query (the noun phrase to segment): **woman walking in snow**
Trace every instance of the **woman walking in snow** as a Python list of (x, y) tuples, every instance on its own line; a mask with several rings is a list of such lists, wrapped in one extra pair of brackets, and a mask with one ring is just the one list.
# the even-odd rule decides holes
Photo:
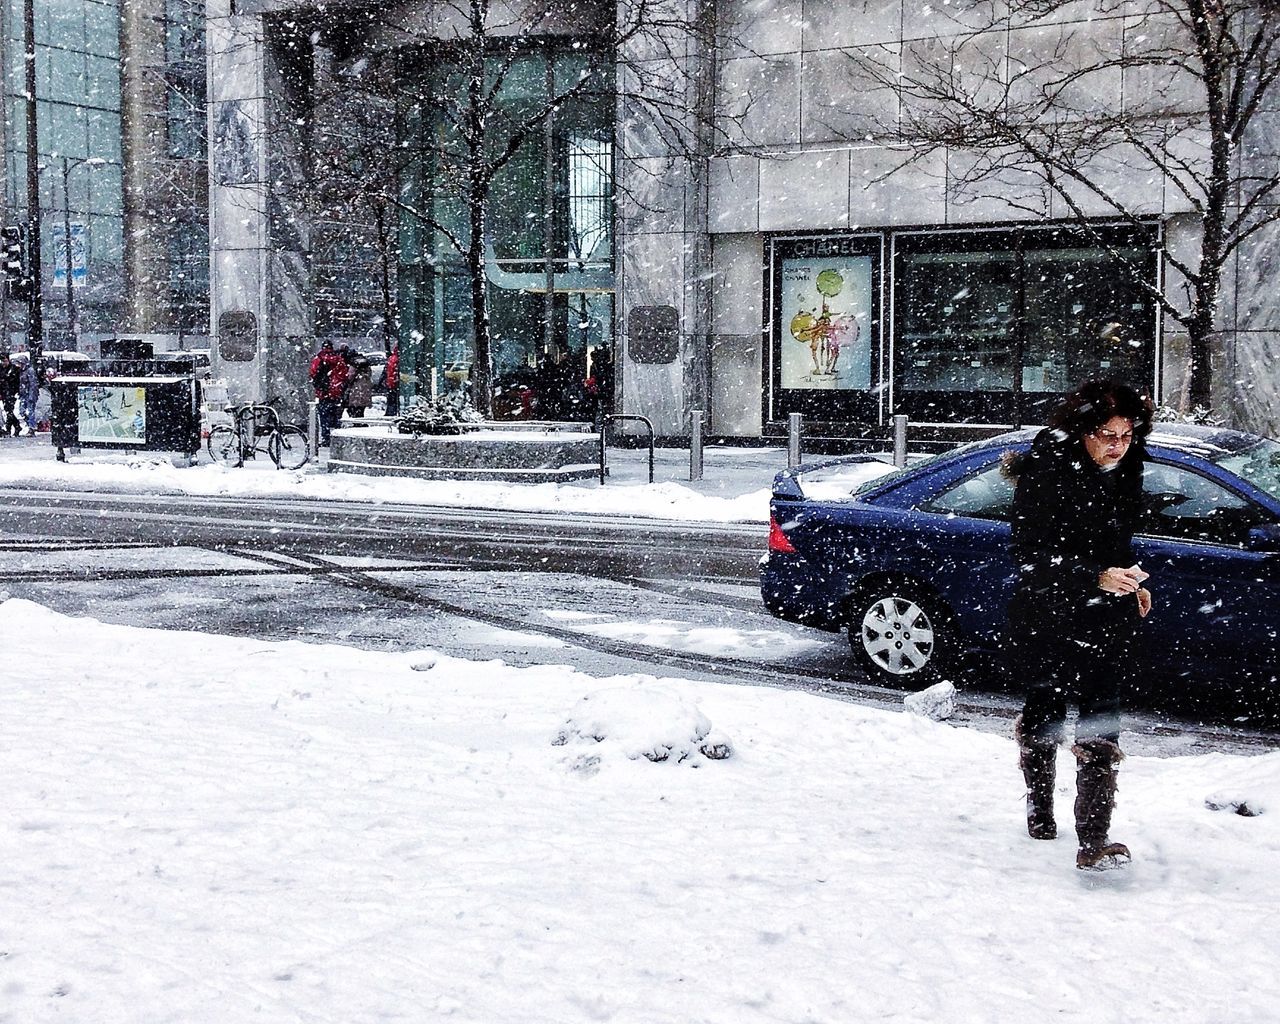
[(1012, 552), (1020, 576), (1009, 611), (1011, 665), (1027, 681), (1025, 706), (1014, 727), (1027, 791), (1027, 828), (1033, 839), (1056, 838), (1053, 804), (1057, 747), (1063, 737), (1068, 701), (1076, 702), (1079, 711), (1073, 750), (1077, 760), (1075, 815), (1078, 843), (1077, 868), (1096, 869), (1115, 866), (1130, 857), (1127, 847), (1108, 838), (1121, 753), (1119, 712), (1122, 686), (1132, 675), (1133, 645), (1138, 623), (1152, 608), (1152, 594), (1141, 584), (1148, 576), (1135, 563), (1131, 540), (1140, 515), (1145, 438), (1151, 430), (1152, 403), (1127, 385), (1092, 380), (1067, 397), (1028, 451), (1011, 466), (1017, 478), (1012, 520)]
[(28, 360), (21, 370), (19, 386), (19, 393), (21, 416), (25, 420), (28, 436), (34, 436), (38, 423), (38, 419), (36, 409), (39, 397), (39, 386), (38, 375), (32, 361)]

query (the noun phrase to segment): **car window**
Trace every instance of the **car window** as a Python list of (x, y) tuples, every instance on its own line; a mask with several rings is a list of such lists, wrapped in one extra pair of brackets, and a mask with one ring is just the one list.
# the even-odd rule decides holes
[(1143, 505), (1140, 532), (1150, 535), (1239, 546), (1244, 544), (1250, 529), (1271, 521), (1265, 510), (1203, 475), (1187, 468), (1159, 462), (1148, 462), (1144, 468)]
[(1280, 443), (1270, 439), (1262, 439), (1249, 448), (1214, 459), (1219, 466), (1245, 479), (1274, 498), (1280, 499)]
[(961, 480), (919, 506), (923, 511), (1005, 521), (1009, 521), (1011, 517), (1015, 483), (1001, 463), (997, 462), (990, 466)]

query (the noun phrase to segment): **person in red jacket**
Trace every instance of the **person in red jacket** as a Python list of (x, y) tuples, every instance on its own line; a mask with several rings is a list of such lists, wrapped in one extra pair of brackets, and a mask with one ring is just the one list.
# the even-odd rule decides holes
[(343, 398), (349, 374), (349, 368), (340, 354), (334, 350), (332, 342), (325, 340), (311, 362), (309, 372), (318, 406), (318, 414), (320, 435), (319, 442), (321, 446), (329, 446), (331, 430), (338, 424), (341, 413)]
[(398, 345), (392, 349), (388, 356), (384, 372), (384, 384), (387, 392), (385, 414), (389, 416), (398, 416), (400, 409), (400, 378), (398, 366), (399, 357), (398, 352)]

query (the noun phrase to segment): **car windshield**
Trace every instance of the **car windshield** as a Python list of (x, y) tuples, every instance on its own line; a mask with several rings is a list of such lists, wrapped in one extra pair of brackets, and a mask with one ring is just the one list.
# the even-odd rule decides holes
[(1239, 476), (1274, 498), (1280, 501), (1280, 443), (1270, 439), (1262, 439), (1256, 444), (1243, 450), (1224, 454), (1213, 460), (1222, 468)]

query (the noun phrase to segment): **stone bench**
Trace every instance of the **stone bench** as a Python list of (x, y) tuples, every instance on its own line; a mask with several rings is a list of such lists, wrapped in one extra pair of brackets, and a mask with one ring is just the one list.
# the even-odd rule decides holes
[(494, 424), (485, 423), (458, 435), (405, 435), (381, 424), (338, 428), (332, 432), (328, 465), (329, 472), (406, 476), (427, 479), (465, 479), (510, 482), (559, 482), (591, 478), (599, 473), (599, 434), (571, 429), (530, 429), (531, 423)]

